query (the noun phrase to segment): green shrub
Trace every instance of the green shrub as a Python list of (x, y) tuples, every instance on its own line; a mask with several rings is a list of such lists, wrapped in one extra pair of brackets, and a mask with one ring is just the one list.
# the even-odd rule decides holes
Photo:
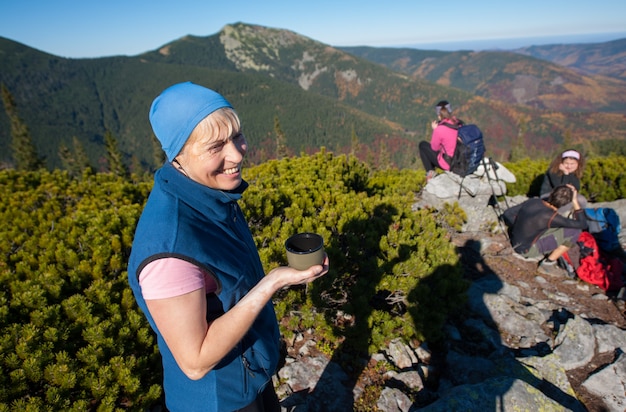
[(608, 156), (610, 157), (595, 158), (588, 161), (581, 184), (581, 193), (587, 197), (589, 201), (598, 202), (612, 201), (626, 197), (626, 156)]
[[(292, 290), (281, 293), (277, 302), (278, 318), (284, 318), (296, 311), (301, 318), (300, 322), (282, 322), (284, 335), (291, 335), (299, 330), (285, 330), (287, 326), (314, 326), (326, 345), (341, 345), (346, 352), (371, 353), (378, 350), (393, 337), (420, 340), (437, 338), (442, 324), (431, 320), (443, 321), (449, 313), (462, 305), (464, 285), (454, 249), (450, 243), (447, 229), (461, 226), (463, 218), (458, 209), (440, 212), (428, 210), (412, 211), (415, 195), (424, 184), (424, 174), (410, 170), (386, 170), (373, 172), (350, 156), (334, 156), (323, 151), (315, 155), (268, 162), (245, 172), (251, 185), (241, 205), (252, 224), (252, 230), (267, 271), (286, 262), (283, 247), (288, 236), (300, 231), (310, 231), (322, 234), (331, 265), (329, 274), (296, 293)], [(434, 299), (427, 305), (410, 299), (422, 285), (422, 280), (429, 277), (442, 265), (451, 269), (434, 281), (435, 289), (430, 295), (437, 298), (439, 290), (449, 292), (454, 299)], [(338, 312), (353, 320), (346, 322), (337, 319)], [(440, 313), (441, 317), (427, 315), (431, 310)], [(412, 310), (419, 305), (420, 311)]]
[(516, 178), (516, 183), (507, 183), (507, 195), (511, 196), (522, 195), (531, 197), (539, 195), (541, 185), (543, 178), (550, 162), (546, 160), (533, 160), (525, 159), (525, 160), (512, 163), (504, 163), (503, 165), (513, 173)]
[(148, 405), (158, 399), (161, 393), (159, 363), (155, 342), (143, 315), (138, 312), (127, 284), (125, 268), (135, 224), (141, 210), (140, 200), (145, 199), (149, 189), (148, 183), (125, 182), (116, 177), (104, 174), (88, 176), (80, 181), (72, 179), (65, 173), (1, 171), (0, 176), (0, 218), (3, 223), (0, 228), (0, 300), (4, 303), (0, 318), (0, 348), (3, 355), (0, 359), (0, 409), (23, 410), (108, 410), (134, 408)]

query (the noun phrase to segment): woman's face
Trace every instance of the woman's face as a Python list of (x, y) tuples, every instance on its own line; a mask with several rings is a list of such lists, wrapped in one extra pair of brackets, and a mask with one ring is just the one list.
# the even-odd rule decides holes
[(578, 160), (577, 160), (573, 158), (564, 158), (562, 162), (562, 166), (568, 174), (576, 171), (578, 167)]
[(219, 137), (200, 136), (189, 142), (177, 159), (189, 178), (210, 188), (227, 191), (236, 189), (242, 182), (242, 164), (247, 148), (247, 143), (244, 135), (238, 128), (234, 128), (228, 137), (226, 128), (221, 128)]

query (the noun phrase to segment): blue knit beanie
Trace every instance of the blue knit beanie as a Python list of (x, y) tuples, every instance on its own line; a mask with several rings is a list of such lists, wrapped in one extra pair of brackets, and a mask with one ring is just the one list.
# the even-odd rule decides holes
[(217, 92), (190, 82), (184, 82), (168, 87), (154, 100), (151, 106), (149, 117), (152, 128), (162, 147), (169, 161), (173, 160), (179, 153), (195, 127), (208, 115), (221, 108), (227, 107), (232, 108), (231, 104)]

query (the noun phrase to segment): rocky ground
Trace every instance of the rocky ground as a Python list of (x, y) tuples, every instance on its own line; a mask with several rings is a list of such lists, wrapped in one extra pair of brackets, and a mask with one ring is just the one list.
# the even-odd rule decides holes
[[(551, 302), (555, 307), (561, 307), (568, 312), (597, 322), (616, 326), (626, 330), (626, 313), (623, 301), (617, 301), (599, 288), (581, 281), (564, 278), (551, 278), (538, 274), (536, 270), (537, 263), (533, 261), (523, 260), (513, 253), (503, 234), (485, 236), (481, 233), (480, 238), (486, 246), (480, 256), (476, 256), (475, 251), (466, 251), (462, 254), (469, 278), (482, 276), (481, 270), (471, 269), (477, 264), (486, 266), (501, 279), (503, 283), (520, 286), (525, 298), (531, 301)], [(590, 393), (582, 384), (592, 374), (615, 360), (615, 352), (596, 353), (587, 365), (568, 371), (567, 377), (575, 393), (589, 411), (606, 411), (610, 409), (598, 395)], [(461, 234), (453, 240), (462, 251), (468, 240), (476, 241), (475, 234)], [(547, 333), (554, 332), (548, 329)], [(622, 396), (626, 395), (623, 391)]]

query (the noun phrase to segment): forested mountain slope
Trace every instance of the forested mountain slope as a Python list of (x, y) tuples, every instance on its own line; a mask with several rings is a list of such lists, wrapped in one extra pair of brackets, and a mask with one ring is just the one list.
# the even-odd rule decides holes
[[(567, 79), (571, 72), (560, 73), (554, 65), (547, 69), (537, 64), (537, 70), (551, 73), (537, 83), (524, 72), (530, 66), (515, 64), (516, 59), (537, 60), (510, 53), (484, 54), (480, 65), (473, 66), (475, 90), (465, 91), (453, 82), (440, 79), (456, 77), (442, 74), (436, 81), (407, 75), (290, 31), (238, 23), (225, 26), (219, 33), (205, 37), (187, 36), (137, 56), (90, 59), (66, 59), (38, 51), (7, 39), (0, 38), (0, 81), (13, 95), (20, 117), (28, 127), (39, 152), (46, 157), (48, 167), (59, 167), (58, 149), (61, 144), (71, 147), (74, 137), (82, 144), (97, 169), (104, 167), (104, 136), (108, 131), (115, 136), (127, 162), (149, 170), (157, 166), (154, 141), (147, 117), (150, 102), (161, 90), (175, 82), (190, 80), (218, 90), (230, 100), (240, 113), (252, 149), (250, 159), (254, 164), (277, 156), (277, 129), (284, 133), (289, 155), (314, 151), (323, 146), (339, 153), (353, 152), (375, 164), (389, 163), (401, 167), (414, 167), (418, 162), (416, 145), (429, 136), (434, 104), (441, 99), (449, 99), (462, 119), (479, 124), (483, 130), (490, 155), (501, 160), (509, 157), (512, 147), (521, 147), (532, 157), (545, 156), (564, 143), (584, 146), (593, 151), (590, 143), (626, 137), (626, 119), (622, 113), (599, 112), (599, 107), (607, 108), (623, 104), (612, 98), (622, 89), (594, 84), (602, 93), (583, 93), (589, 101), (582, 101), (578, 110), (552, 110), (545, 104), (531, 104), (533, 100), (512, 103), (482, 96), (495, 94), (498, 83), (491, 84), (497, 76), (483, 73), (502, 59), (514, 74), (503, 74), (511, 83), (526, 78), (539, 91), (550, 77)], [(0, 146), (9, 147), (10, 131), (8, 118), (0, 110)], [(442, 61), (449, 61), (448, 73), (455, 73), (459, 62), (454, 53), (415, 51), (423, 54), (434, 53)], [(552, 102), (566, 99), (570, 92), (559, 94), (567, 85), (553, 89)], [(0, 162), (11, 166), (10, 150), (2, 150)], [(502, 95), (520, 93), (509, 87)], [(442, 62), (438, 70), (445, 71)]]

